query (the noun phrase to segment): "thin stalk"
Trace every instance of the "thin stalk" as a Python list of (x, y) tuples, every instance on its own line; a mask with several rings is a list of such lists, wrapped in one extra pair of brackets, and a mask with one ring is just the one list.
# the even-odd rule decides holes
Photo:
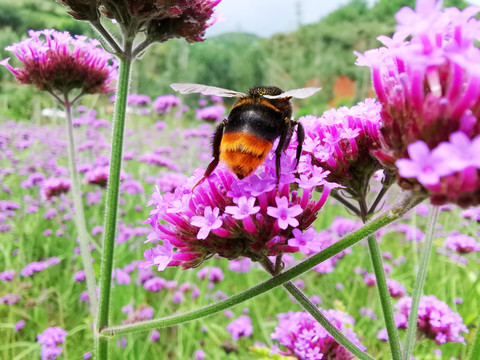
[(79, 244), (82, 262), (85, 273), (86, 283), (94, 320), (95, 320), (98, 303), (96, 292), (96, 284), (95, 277), (92, 265), (92, 259), (89, 248), (89, 236), (86, 225), (81, 192), (80, 182), (76, 165), (76, 149), (73, 130), (72, 115), (72, 103), (68, 99), (68, 94), (65, 94), (63, 103), (65, 107), (66, 119), (66, 127), (68, 142), (68, 158), (69, 170), (72, 183), (71, 188), (71, 192), (73, 200), (74, 210), (74, 217), (79, 239)]
[(182, 314), (125, 325), (108, 327), (101, 330), (100, 336), (110, 337), (116, 335), (121, 335), (141, 331), (145, 331), (160, 327), (172, 326), (209, 316), (262, 294), (291, 280), (363, 239), (383, 227), (402, 217), (409, 210), (425, 199), (425, 195), (421, 194), (417, 194), (405, 191), (402, 198), (388, 210), (374, 219), (373, 219), (362, 228), (346, 236), (336, 243), (319, 253), (286, 271), (279, 274), (260, 284), (258, 284), (242, 292), (234, 295), (222, 301)]
[[(123, 56), (119, 58), (119, 74), (117, 86), (113, 127), (109, 177), (108, 181), (105, 216), (104, 227), (104, 242), (102, 248), (101, 273), (100, 284), (100, 296), (98, 316), (98, 321), (96, 325), (96, 331), (98, 332), (109, 325), (110, 296), (111, 292), (111, 283), (114, 255), (115, 238), (120, 178), (126, 111), (126, 102), (127, 98), (132, 60), (131, 56)], [(97, 359), (108, 359), (108, 342), (103, 339), (98, 342), (97, 351)], [(125, 53), (130, 55), (132, 43), (128, 41), (125, 46)]]
[(360, 216), (360, 210), (357, 208), (352, 204), (339, 195), (337, 191), (332, 191), (330, 195), (331, 196), (338, 201), (348, 209), (352, 211), (356, 216)]
[[(360, 359), (370, 360), (374, 359), (350, 341), (338, 328), (333, 325), (317, 306), (316, 307), (303, 292), (290, 281), (288, 281), (282, 285), (288, 293), (289, 292), (312, 317), (319, 322), (319, 323), (338, 343)], [(268, 257), (261, 261), (264, 268), (269, 274), (273, 275), (277, 273), (277, 265), (274, 266)]]
[(394, 360), (401, 360), (401, 345), (397, 329), (394, 321), (393, 310), (387, 285), (380, 252), (380, 249), (375, 235), (370, 235), (368, 238), (368, 244), (370, 256), (376, 278), (377, 290), (378, 288), (382, 310), (387, 331), (392, 358)]
[(427, 270), (433, 243), (435, 225), (437, 222), (439, 211), (439, 207), (435, 206), (430, 208), (427, 220), (427, 227), (423, 247), (420, 258), (419, 267), (413, 290), (412, 298), (412, 302), (404, 345), (404, 350), (402, 358), (404, 360), (410, 360), (415, 342), (415, 338), (417, 327), (417, 318), (419, 302), (422, 295), (427, 273)]
[(469, 357), (468, 355), (468, 360), (475, 360), (480, 358), (480, 316), (477, 322), (476, 331), (474, 341), (470, 350)]
[(105, 29), (102, 24), (99, 18), (98, 20), (94, 21), (90, 21), (91, 24), (98, 32), (103, 38), (112, 48), (114, 53), (118, 54), (122, 54), (123, 53), (119, 45), (116, 40), (112, 37), (108, 30)]
[[(395, 325), (393, 311), (387, 284), (379, 245), (374, 234), (373, 234), (368, 237), (368, 245), (369, 253), (376, 279), (376, 284), (387, 331), (392, 358), (394, 360), (401, 360), (401, 346), (398, 331)], [(359, 206), (362, 216), (362, 221), (365, 223), (376, 207), (377, 205), (372, 205), (369, 210), (368, 207), (365, 196), (359, 201)], [(385, 190), (385, 192), (380, 192), (377, 196), (376, 200), (383, 197), (390, 184), (387, 186), (383, 186), (382, 190)]]

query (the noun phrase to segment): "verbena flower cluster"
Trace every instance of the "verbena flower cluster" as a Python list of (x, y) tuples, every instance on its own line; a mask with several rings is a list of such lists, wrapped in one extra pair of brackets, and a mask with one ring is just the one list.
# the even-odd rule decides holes
[(473, 43), (480, 24), (474, 17), (480, 8), (471, 6), (461, 10), (455, 8), (439, 9), (435, 0), (418, 0), (415, 10), (405, 7), (396, 14), (397, 31), (391, 39), (383, 35), (378, 38), (386, 47), (369, 50), (364, 54), (358, 54), (357, 64), (371, 67), (374, 88), (382, 107), (381, 147), (374, 152), (382, 163), (390, 167), (398, 166), (401, 187), (419, 189), (425, 187), (430, 192), (431, 202), (437, 205), (453, 203), (463, 206), (480, 204), (480, 165), (477, 154), (480, 147), (480, 71), (480, 49)]
[[(444, 302), (439, 300), (434, 295), (424, 296), (420, 299), (418, 311), (417, 326), (417, 331), (427, 338), (434, 340), (438, 346), (447, 342), (459, 342), (465, 345), (465, 340), (461, 333), (463, 332), (468, 333), (468, 329), (463, 323), (462, 319), (458, 313), (454, 313), (450, 307)], [(395, 314), (395, 323), (398, 328), (402, 329), (406, 329), (408, 324), (408, 318), (410, 314), (412, 299), (411, 297), (404, 297), (399, 300), (395, 307), (399, 312)]]
[(325, 111), (321, 117), (305, 116), (299, 119), (305, 129), (305, 139), (303, 147), (303, 151), (311, 156), (313, 164), (321, 167), (331, 172), (327, 177), (328, 181), (340, 184), (358, 194), (363, 189), (373, 173), (381, 168), (377, 160), (370, 155), (371, 151), (377, 149), (379, 145), (379, 133), (381, 104), (372, 99), (367, 99), (350, 108), (346, 107)]
[(14, 68), (8, 62), (9, 58), (2, 60), (0, 64), (5, 66), (21, 84), (32, 84), (39, 89), (64, 95), (74, 89), (78, 89), (83, 93), (107, 93), (113, 91), (112, 82), (117, 78), (117, 70), (114, 57), (102, 48), (99, 41), (95, 39), (89, 39), (84, 36), (77, 35), (73, 37), (67, 32), (61, 32), (51, 29), (47, 29), (39, 31), (30, 30), (28, 33), (30, 37), (20, 42), (6, 47), (5, 49), (11, 52), (21, 61), (23, 68)]
[(61, 355), (62, 349), (59, 345), (64, 342), (68, 332), (64, 330), (57, 326), (45, 329), (43, 333), (37, 336), (37, 341), (41, 344), (41, 353), (40, 353), (42, 360), (53, 359)]
[[(295, 158), (295, 151), (289, 148), (282, 156), (282, 172), (277, 193), (274, 155), (273, 151), (263, 165), (259, 166), (256, 173), (239, 181), (223, 164), (219, 165), (214, 173), (191, 192), (192, 187), (201, 179), (203, 171), (199, 171), (183, 185), (176, 188), (173, 193), (161, 194), (157, 189), (149, 204), (154, 207), (147, 222), (152, 226), (153, 230), (148, 236), (148, 242), (159, 245), (145, 251), (144, 255), (147, 260), (144, 266), (155, 265), (161, 270), (168, 266), (180, 266), (187, 268), (198, 266), (206, 259), (216, 254), (229, 259), (233, 259), (244, 256), (256, 261), (262, 260), (269, 256), (274, 256), (298, 251), (300, 247), (288, 245), (289, 239), (294, 238), (293, 229), (306, 230), (316, 218), (329, 193), (331, 185), (325, 181), (326, 172), (319, 168), (310, 164), (310, 171), (298, 178), (294, 176)], [(324, 186), (324, 191), (317, 200), (312, 194), (316, 186)], [(291, 190), (291, 185), (300, 186), (301, 191)]]
[(147, 36), (155, 41), (164, 42), (172, 38), (180, 37), (192, 42), (201, 41), (206, 29), (216, 21), (212, 17), (214, 7), (222, 0), (183, 0), (165, 1), (143, 0), (100, 0), (87, 2), (78, 0), (57, 0), (64, 5), (70, 7), (72, 17), (79, 20), (98, 21), (101, 11), (107, 18), (114, 19), (123, 26), (130, 24), (141, 24), (141, 31), (146, 32)]
[[(271, 335), (271, 339), (279, 341), (280, 345), (286, 348), (285, 352), (277, 347), (272, 348), (272, 352), (286, 356), (294, 356), (301, 360), (333, 359), (340, 360), (350, 360), (354, 358), (352, 354), (333, 339), (329, 333), (308, 313), (304, 312), (291, 312), (278, 314), (279, 324)], [(357, 335), (351, 328), (355, 323), (354, 319), (349, 315), (340, 311), (334, 310), (322, 311), (332, 324), (344, 333), (346, 337), (362, 350), (366, 349), (359, 341)]]

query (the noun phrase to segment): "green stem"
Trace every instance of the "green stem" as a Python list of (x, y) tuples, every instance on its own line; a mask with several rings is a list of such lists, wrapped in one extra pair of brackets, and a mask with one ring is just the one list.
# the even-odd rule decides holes
[(390, 299), (390, 296), (387, 285), (379, 246), (375, 235), (370, 235), (368, 238), (368, 244), (370, 256), (376, 278), (377, 289), (378, 289), (382, 309), (386, 326), (392, 358), (394, 360), (401, 360), (401, 348), (400, 341), (397, 329), (395, 325), (392, 306)]
[[(109, 325), (110, 296), (111, 292), (111, 283), (114, 255), (115, 238), (120, 178), (124, 134), (126, 111), (126, 104), (132, 60), (130, 56), (123, 56), (119, 58), (119, 75), (116, 94), (115, 109), (113, 123), (112, 145), (110, 163), (110, 170), (108, 182), (104, 228), (104, 241), (102, 249), (100, 289), (100, 296), (98, 316), (98, 321), (96, 325), (96, 331), (98, 332)], [(98, 343), (97, 352), (97, 359), (108, 359), (108, 342), (103, 340)], [(130, 55), (131, 47), (131, 43), (127, 43), (125, 53)]]
[[(282, 285), (299, 303), (312, 317), (320, 323), (320, 324), (338, 343), (360, 359), (370, 360), (373, 358), (363, 351), (350, 341), (338, 328), (333, 325), (317, 306), (314, 305), (303, 292), (290, 281), (288, 281)], [(266, 257), (261, 263), (266, 271), (270, 274), (273, 275), (277, 273), (277, 266), (273, 266), (272, 262)]]
[(470, 350), (470, 353), (468, 357), (469, 360), (475, 360), (480, 358), (480, 316), (477, 322), (476, 331), (474, 341)]
[(89, 236), (86, 225), (79, 178), (76, 163), (76, 150), (73, 130), (72, 115), (72, 103), (68, 99), (68, 94), (66, 94), (63, 103), (65, 107), (66, 117), (66, 128), (68, 140), (68, 158), (69, 170), (72, 183), (71, 190), (74, 208), (74, 217), (79, 238), (79, 244), (82, 262), (85, 273), (86, 283), (94, 319), (95, 320), (98, 303), (96, 292), (96, 286), (95, 277), (92, 265), (92, 259), (89, 248)]
[(360, 229), (346, 236), (341, 240), (319, 253), (286, 271), (244, 291), (219, 302), (182, 314), (146, 321), (139, 323), (117, 326), (108, 327), (101, 330), (101, 336), (107, 336), (122, 335), (139, 331), (145, 331), (160, 327), (164, 327), (176, 325), (209, 316), (262, 294), (291, 280), (356, 243), (381, 228), (400, 218), (409, 210), (425, 199), (425, 194), (417, 194), (406, 191), (403, 197), (387, 211), (377, 217)]
[(292, 282), (289, 281), (283, 284), (284, 288), (310, 313), (325, 329), (334, 339), (354, 355), (358, 358), (364, 360), (372, 360), (373, 358), (350, 341), (338, 328), (331, 324), (324, 314), (307, 298), (303, 292), (296, 287)]
[(415, 338), (417, 327), (417, 318), (419, 302), (422, 295), (427, 273), (427, 270), (433, 243), (435, 225), (437, 221), (439, 212), (439, 207), (435, 206), (430, 208), (427, 221), (427, 227), (423, 247), (420, 258), (419, 267), (413, 290), (411, 308), (407, 328), (404, 346), (404, 352), (402, 358), (404, 360), (410, 360), (415, 342)]

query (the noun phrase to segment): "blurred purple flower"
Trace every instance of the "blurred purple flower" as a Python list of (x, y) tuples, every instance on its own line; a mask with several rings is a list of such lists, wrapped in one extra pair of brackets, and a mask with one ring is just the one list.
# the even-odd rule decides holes
[(45, 329), (43, 333), (37, 336), (37, 342), (41, 344), (41, 354), (42, 360), (50, 359), (54, 359), (62, 353), (62, 348), (58, 345), (64, 342), (68, 332), (57, 326)]
[(69, 178), (64, 178), (58, 177), (60, 178), (48, 178), (42, 183), (41, 188), (42, 194), (48, 199), (58, 196), (63, 193), (69, 192), (71, 186), (71, 182)]
[(160, 114), (165, 114), (170, 112), (173, 107), (175, 107), (179, 106), (181, 102), (179, 98), (176, 96), (172, 94), (167, 94), (169, 95), (162, 95), (157, 97), (154, 101), (152, 106), (155, 111)]
[(473, 237), (463, 234), (458, 233), (454, 233), (449, 235), (446, 239), (444, 245), (448, 249), (461, 253), (467, 253), (480, 251), (480, 244)]
[(229, 324), (227, 325), (226, 330), (230, 333), (232, 334), (232, 339), (236, 341), (237, 340), (239, 340), (240, 336), (249, 337), (253, 332), (253, 328), (251, 324), (251, 320), (249, 316), (247, 315), (241, 315), (235, 320)]
[(195, 110), (197, 119), (202, 120), (209, 122), (214, 123), (222, 119), (223, 119), (225, 112), (225, 107), (221, 105), (215, 105), (211, 106), (202, 108), (198, 108)]
[(26, 323), (24, 320), (21, 320), (17, 322), (14, 327), (14, 331), (17, 332), (24, 328), (24, 327)]
[(5, 281), (3, 282), (8, 282), (12, 281), (13, 277), (16, 275), (16, 271), (14, 270), (6, 270), (0, 273), (0, 280)]

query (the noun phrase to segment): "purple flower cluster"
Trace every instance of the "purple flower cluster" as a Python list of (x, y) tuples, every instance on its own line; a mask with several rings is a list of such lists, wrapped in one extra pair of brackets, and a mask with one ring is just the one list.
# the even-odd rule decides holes
[(37, 336), (37, 342), (41, 344), (41, 356), (42, 360), (54, 359), (62, 354), (62, 348), (58, 345), (64, 342), (68, 332), (57, 326), (45, 329), (43, 333)]
[(236, 341), (242, 336), (245, 337), (249, 337), (253, 333), (253, 329), (249, 315), (241, 315), (235, 320), (228, 324), (226, 328), (227, 331), (232, 334), (232, 339)]
[(70, 179), (62, 177), (51, 178), (48, 178), (43, 181), (41, 187), (41, 191), (44, 197), (48, 199), (58, 196), (63, 193), (69, 192), (71, 185)]
[[(206, 259), (215, 254), (230, 259), (234, 259), (243, 256), (248, 257), (255, 261), (263, 260), (268, 256), (273, 256), (299, 251), (298, 246), (291, 246), (288, 242), (293, 236), (293, 230), (304, 231), (312, 224), (328, 196), (331, 186), (324, 180), (325, 174), (317, 167), (310, 165), (310, 171), (298, 179), (293, 175), (295, 164), (295, 150), (289, 148), (282, 157), (282, 175), (279, 181), (278, 192), (276, 186), (275, 161), (272, 153), (256, 173), (239, 181), (222, 163), (211, 176), (195, 188), (194, 193), (190, 189), (200, 180), (202, 171), (198, 171), (185, 185), (176, 188), (173, 193), (161, 194), (157, 189), (148, 205), (154, 206), (146, 223), (150, 224), (154, 230), (148, 235), (148, 241), (156, 244), (161, 241), (161, 245), (146, 250), (144, 254), (147, 261), (144, 265), (156, 265), (160, 271), (167, 266), (180, 266), (187, 268), (198, 266)], [(314, 188), (322, 185), (325, 189), (318, 200), (313, 195)], [(291, 184), (299, 184), (303, 191), (290, 191)]]
[(369, 179), (381, 166), (369, 152), (378, 148), (381, 104), (372, 99), (368, 99), (350, 108), (346, 107), (327, 110), (319, 119), (311, 115), (299, 118), (305, 129), (305, 139), (303, 151), (312, 157), (312, 164), (320, 166), (331, 173), (327, 176), (328, 181), (340, 184), (358, 193), (364, 187), (365, 179)]
[[(329, 333), (308, 313), (304, 312), (291, 312), (278, 314), (279, 324), (271, 335), (271, 339), (280, 341), (278, 342), (287, 349), (284, 352), (277, 347), (272, 348), (272, 352), (285, 356), (293, 356), (303, 360), (333, 359), (340, 360), (350, 360), (354, 358), (352, 354), (333, 339)], [(324, 314), (334, 326), (341, 330), (351, 341), (361, 349), (365, 351), (365, 348), (359, 341), (356, 334), (351, 328), (355, 323), (354, 319), (347, 314), (340, 311), (332, 310), (325, 310)]]
[(198, 108), (195, 110), (197, 119), (203, 120), (207, 122), (214, 123), (218, 121), (222, 120), (225, 114), (225, 107), (222, 105), (213, 105), (208, 107)]
[[(459, 314), (453, 312), (451, 308), (445, 303), (439, 300), (434, 295), (424, 296), (420, 299), (418, 311), (417, 325), (418, 331), (427, 338), (434, 340), (438, 346), (447, 342), (459, 342), (465, 345), (465, 338), (459, 333), (463, 332), (468, 333), (468, 330)], [(412, 301), (412, 297), (404, 297), (398, 301), (395, 307), (399, 312), (395, 314), (395, 323), (398, 328), (403, 329), (407, 328)]]
[(399, 10), (396, 16), (398, 22), (397, 31), (392, 38), (382, 36), (378, 38), (386, 47), (369, 50), (364, 54), (358, 54), (357, 64), (369, 66), (372, 72), (373, 86), (382, 105), (381, 147), (373, 152), (381, 162), (389, 167), (398, 166), (401, 178), (400, 185), (405, 188), (427, 188), (431, 194), (431, 201), (438, 205), (450, 202), (465, 206), (480, 203), (480, 167), (476, 155), (480, 146), (480, 112), (480, 74), (478, 70), (480, 63), (480, 49), (476, 47), (474, 42), (479, 23), (474, 17), (480, 8), (471, 6), (461, 10), (455, 8), (439, 9), (435, 0), (417, 0), (415, 10), (405, 7)]
[(36, 261), (28, 264), (22, 269), (20, 273), (22, 277), (31, 276), (36, 272), (40, 272), (53, 265), (57, 265), (60, 261), (58, 258), (54, 257), (51, 258), (50, 258), (45, 261)]
[(34, 84), (38, 89), (63, 94), (67, 93), (74, 89), (80, 89), (82, 93), (107, 93), (115, 90), (110, 84), (116, 79), (117, 73), (114, 57), (102, 48), (99, 41), (94, 39), (89, 39), (84, 36), (77, 36), (73, 37), (67, 32), (59, 32), (52, 29), (47, 29), (40, 31), (29, 30), (29, 38), (5, 48), (10, 51), (23, 63), (23, 68), (14, 68), (8, 64), (8, 58), (0, 62), (0, 64), (5, 66), (21, 84)]
[(153, 105), (153, 109), (158, 112), (157, 113), (161, 114), (165, 114), (170, 112), (173, 107), (178, 107), (181, 103), (180, 99), (176, 96), (172, 94), (167, 94), (169, 95), (163, 95), (159, 96), (154, 100)]
[(473, 237), (463, 234), (457, 233), (453, 233), (448, 236), (445, 240), (444, 246), (448, 249), (461, 253), (465, 253), (476, 252), (480, 251), (480, 244)]

